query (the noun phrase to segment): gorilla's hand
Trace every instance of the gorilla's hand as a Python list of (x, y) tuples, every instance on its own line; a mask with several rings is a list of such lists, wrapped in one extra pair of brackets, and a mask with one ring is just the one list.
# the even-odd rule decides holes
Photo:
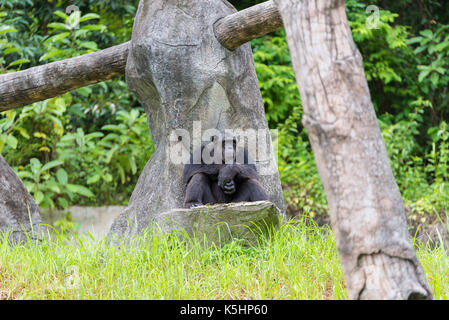
[(205, 205), (201, 203), (193, 203), (191, 204), (190, 204), (189, 208), (194, 208), (199, 207)]

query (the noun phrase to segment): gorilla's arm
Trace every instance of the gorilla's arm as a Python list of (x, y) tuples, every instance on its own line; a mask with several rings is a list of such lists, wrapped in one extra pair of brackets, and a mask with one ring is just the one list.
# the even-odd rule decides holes
[(259, 181), (255, 179), (247, 179), (242, 181), (238, 187), (237, 194), (232, 200), (232, 202), (236, 202), (247, 201), (251, 202), (256, 201), (269, 200), (268, 196)]
[(213, 196), (210, 185), (210, 181), (206, 173), (197, 173), (192, 176), (189, 182), (186, 189), (186, 194), (184, 204), (184, 208), (189, 208), (203, 205), (209, 203), (211, 204), (215, 202), (214, 196)]

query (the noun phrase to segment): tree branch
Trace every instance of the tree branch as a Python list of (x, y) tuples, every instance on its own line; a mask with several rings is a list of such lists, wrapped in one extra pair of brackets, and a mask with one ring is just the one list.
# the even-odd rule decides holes
[(92, 84), (124, 75), (128, 53), (129, 42), (93, 53), (59, 61), (17, 72), (5, 74), (0, 76), (0, 112), (11, 109), (20, 107), (57, 96), (72, 90)]
[(265, 35), (269, 33), (282, 28), (283, 26), (282, 20), (279, 12), (273, 1), (268, 1), (223, 18), (217, 21), (214, 26), (216, 37), (223, 46), (231, 50), (233, 50), (245, 43), (251, 40)]

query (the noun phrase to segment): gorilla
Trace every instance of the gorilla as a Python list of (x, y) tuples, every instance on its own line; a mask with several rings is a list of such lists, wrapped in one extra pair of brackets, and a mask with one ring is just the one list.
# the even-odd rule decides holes
[[(190, 208), (208, 204), (227, 203), (245, 201), (255, 201), (268, 200), (267, 194), (258, 180), (258, 174), (255, 166), (252, 162), (247, 149), (245, 148), (236, 148), (236, 137), (211, 140), (213, 141), (209, 144), (201, 147), (201, 162), (197, 164), (193, 164), (193, 154), (190, 163), (184, 166), (183, 181), (187, 186), (184, 204), (184, 208)], [(213, 158), (217, 153), (221, 156), (211, 163), (204, 159), (209, 157)], [(243, 158), (239, 163), (239, 154)], [(223, 152), (214, 152), (218, 150)]]

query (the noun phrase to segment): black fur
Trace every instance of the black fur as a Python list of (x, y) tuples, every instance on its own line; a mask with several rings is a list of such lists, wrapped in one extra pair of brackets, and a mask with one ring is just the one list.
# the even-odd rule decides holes
[[(227, 164), (223, 163), (219, 164), (204, 164), (204, 161), (200, 164), (193, 164), (193, 161), (189, 164), (185, 164), (183, 175), (183, 181), (187, 186), (184, 207), (189, 208), (206, 204), (228, 203), (232, 202), (269, 200), (267, 194), (258, 180), (258, 174), (255, 166), (251, 161), (247, 149), (244, 149), (244, 163), (239, 163)], [(205, 149), (203, 145), (201, 152)], [(236, 148), (234, 144), (234, 153)], [(193, 156), (191, 156), (191, 160), (193, 160)]]

